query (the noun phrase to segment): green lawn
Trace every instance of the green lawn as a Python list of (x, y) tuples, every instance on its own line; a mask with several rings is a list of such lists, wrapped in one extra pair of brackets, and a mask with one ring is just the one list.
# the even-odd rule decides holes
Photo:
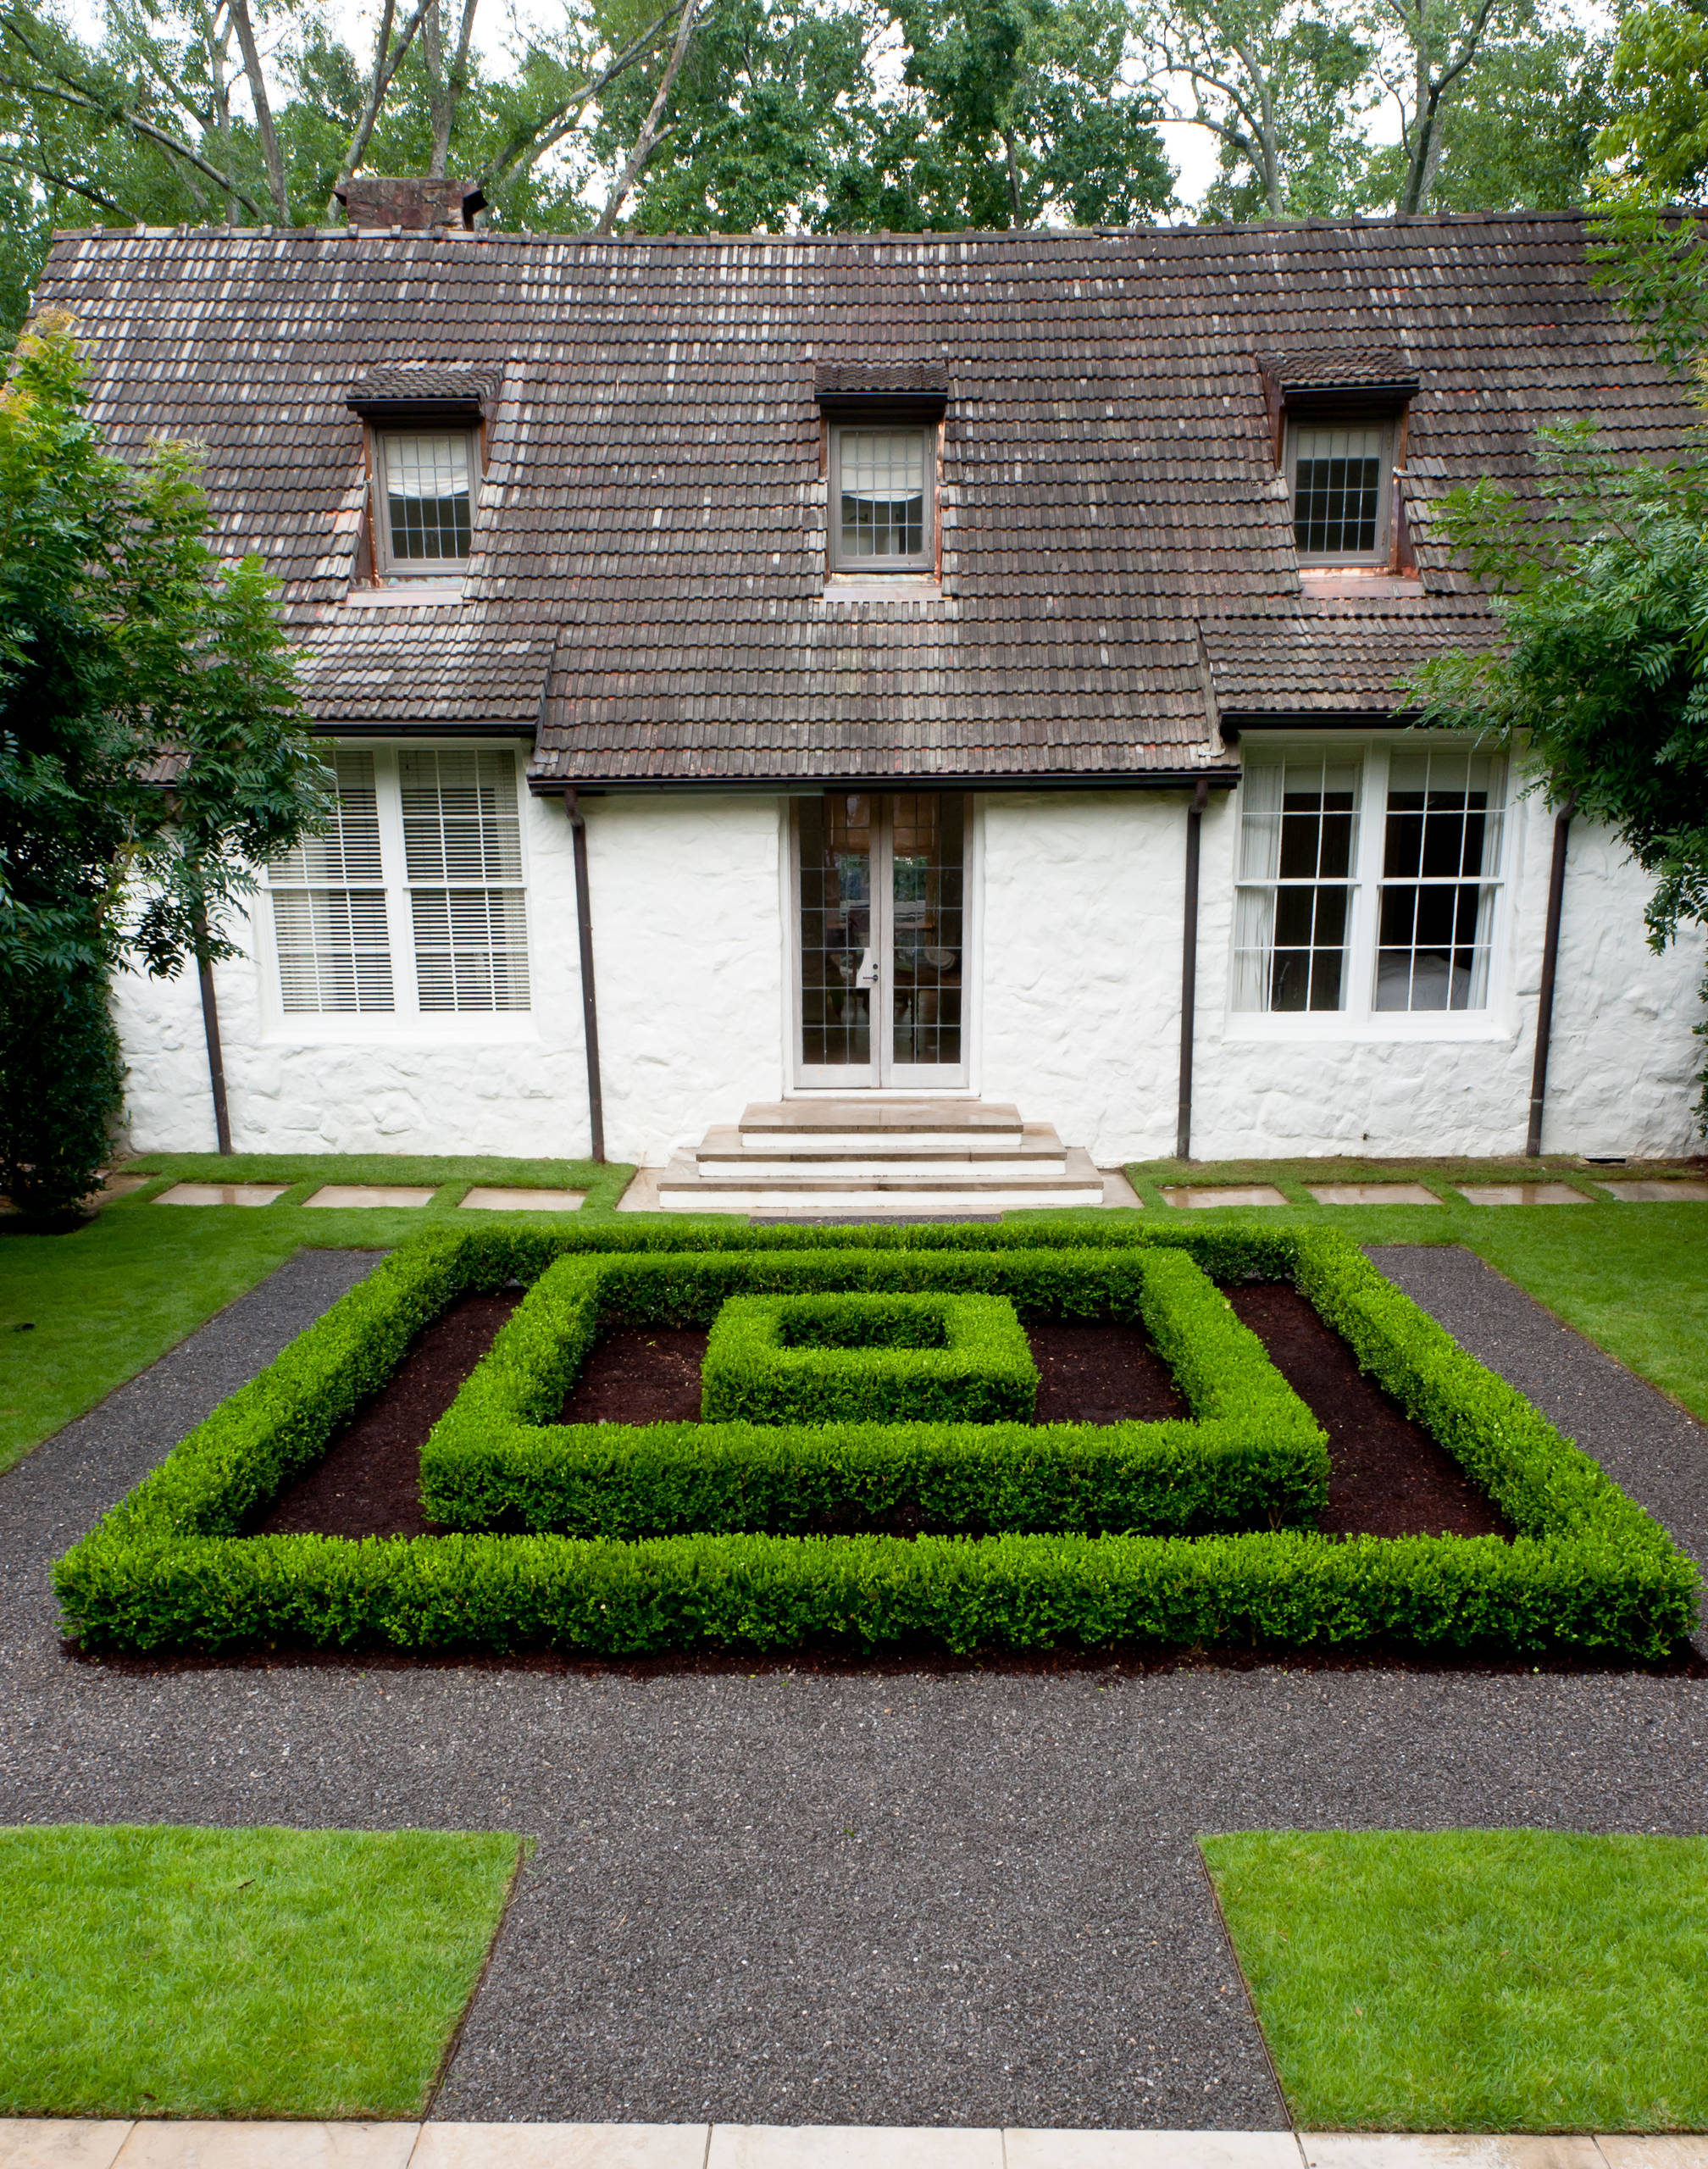
[[(95, 1223), (68, 1236), (0, 1236), (0, 1469), (134, 1374), (302, 1246), (390, 1247), (438, 1219), (465, 1220), (456, 1201), (474, 1182), (574, 1187), (589, 1192), (578, 1219), (604, 1219), (613, 1210), (633, 1169), (580, 1162), (393, 1157), (155, 1155), (132, 1163), (159, 1173), (158, 1183), (108, 1207)], [(1592, 1190), (1595, 1173), (1575, 1162), (1420, 1162), (1413, 1164), (1289, 1162), (1180, 1167), (1167, 1162), (1129, 1169), (1145, 1200), (1144, 1222), (1176, 1217), (1160, 1195), (1159, 1182), (1274, 1181), (1290, 1204), (1253, 1215), (1338, 1226), (1363, 1242), (1462, 1242), (1611, 1353), (1708, 1419), (1708, 1205), (1622, 1205)], [(1453, 1197), (1450, 1178), (1538, 1175), (1577, 1182), (1598, 1201), (1581, 1207), (1478, 1207)], [(266, 1208), (159, 1208), (148, 1201), (170, 1179), (289, 1181), (287, 1196)], [(415, 1210), (302, 1211), (300, 1201), (324, 1181), (411, 1183), (439, 1186), (432, 1204)], [(1304, 1180), (1420, 1179), (1446, 1201), (1439, 1207), (1331, 1207), (1309, 1201)], [(1107, 1222), (1103, 1212), (1008, 1217)]]
[(1294, 2118), (1304, 2128), (1472, 2131), (1702, 2131), (1708, 2123), (1708, 1838), (1605, 1837), (1497, 1829), (1435, 1833), (1244, 1833), (1205, 1839), (1203, 1848)]
[(52, 1826), (0, 1830), (0, 2116), (76, 2117), (409, 2118), (420, 2115), (484, 1964), (519, 1859), (518, 1839), (505, 1834)]
[[(0, 1469), (154, 1360), (302, 1247), (391, 1247), (447, 1214), (455, 1223), (474, 1219), (456, 1202), (474, 1183), (578, 1188), (589, 1195), (577, 1218), (607, 1217), (634, 1170), (567, 1162), (443, 1158), (160, 1155), (136, 1160), (135, 1168), (157, 1170), (164, 1179), (107, 1207), (95, 1222), (69, 1235), (0, 1234)], [(169, 1180), (289, 1181), (288, 1195), (267, 1207), (157, 1207), (149, 1201)], [(326, 1181), (435, 1185), (431, 1204), (415, 1209), (301, 1210), (301, 1201)]]

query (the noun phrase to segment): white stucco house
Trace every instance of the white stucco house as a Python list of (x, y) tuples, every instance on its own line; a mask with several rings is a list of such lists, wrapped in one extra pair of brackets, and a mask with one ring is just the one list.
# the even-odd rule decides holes
[[(213, 974), (231, 1138), (238, 1150), (586, 1154), (658, 1164), (751, 1106), (1016, 1107), (1101, 1167), (1190, 1146), (1195, 1156), (1522, 1152), (1533, 1126), (1540, 990), (1554, 962), (1542, 1146), (1604, 1157), (1689, 1151), (1700, 956), (1646, 948), (1644, 880), (1593, 825), (1561, 826), (1490, 751), (1407, 730), (1398, 683), (1424, 655), (1494, 637), (1486, 602), (1432, 538), (1431, 500), (1483, 471), (1522, 478), (1537, 424), (1592, 413), (1633, 452), (1671, 443), (1688, 409), (1588, 285), (1579, 224), (1539, 215), (1050, 233), (602, 239), (469, 230), (454, 186), (355, 183), (347, 229), (83, 231), (58, 238), (40, 291), (95, 341), (97, 420), (121, 448), (161, 432), (202, 437), (224, 546), (260, 550), (280, 577), (313, 711), (337, 751), (341, 824), (266, 874), (239, 959)], [(133, 1140), (143, 1150), (211, 1148), (216, 1137), (201, 995), (194, 975), (120, 988)]]

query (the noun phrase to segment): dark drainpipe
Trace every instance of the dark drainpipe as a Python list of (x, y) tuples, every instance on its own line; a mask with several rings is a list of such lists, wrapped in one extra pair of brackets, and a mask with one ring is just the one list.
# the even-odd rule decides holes
[(1190, 1157), (1192, 1114), (1193, 1062), (1195, 1022), (1195, 985), (1202, 816), (1208, 796), (1208, 778), (1199, 778), (1187, 816), (1183, 944), (1183, 966), (1176, 1157), (1184, 1162)]
[(1526, 1157), (1540, 1157), (1569, 829), (1577, 803), (1576, 794), (1569, 796), (1556, 816), (1554, 829), (1550, 883), (1541, 971)]
[(589, 1100), (591, 1159), (601, 1165), (606, 1159), (591, 913), (591, 898), (585, 817), (580, 809), (575, 789), (572, 785), (564, 793), (565, 810), (571, 825), (577, 907), (580, 974)]
[(232, 1154), (232, 1146), (216, 995), (208, 948), (208, 928), (205, 915), (198, 907), (193, 915), (192, 928), (218, 1149), (222, 1157)]

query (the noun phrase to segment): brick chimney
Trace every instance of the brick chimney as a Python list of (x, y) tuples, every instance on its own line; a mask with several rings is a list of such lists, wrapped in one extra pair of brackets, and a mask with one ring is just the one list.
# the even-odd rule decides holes
[(401, 229), (418, 231), (441, 226), (454, 230), (473, 230), (475, 214), (484, 208), (485, 198), (474, 184), (460, 180), (360, 176), (351, 180), (336, 192), (345, 207), (349, 227), (359, 230)]

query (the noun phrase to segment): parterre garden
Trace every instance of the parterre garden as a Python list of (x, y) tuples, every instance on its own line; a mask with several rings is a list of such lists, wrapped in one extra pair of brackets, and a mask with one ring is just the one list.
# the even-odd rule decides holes
[[(66, 1631), (86, 1648), (141, 1653), (280, 1645), (424, 1651), (554, 1650), (613, 1657), (698, 1648), (1031, 1650), (1056, 1646), (1403, 1650), (1441, 1657), (1549, 1653), (1643, 1664), (1666, 1660), (1694, 1624), (1698, 1575), (1657, 1525), (1516, 1391), (1472, 1359), (1339, 1234), (1317, 1226), (1068, 1222), (898, 1228), (754, 1229), (699, 1223), (438, 1229), (408, 1242), (193, 1432), (58, 1565)], [(1221, 1291), (1249, 1282), (1289, 1284), (1498, 1511), (1511, 1534), (1374, 1536), (1319, 1531), (1330, 1466), (1322, 1426)], [(258, 1531), (274, 1501), (316, 1464), (433, 1323), (462, 1301), (520, 1283), (525, 1292), (419, 1451), (420, 1505), (438, 1534), (367, 1539)], [(1111, 1320), (1142, 1330), (1172, 1373), (1190, 1416), (1160, 1421), (1038, 1423), (1029, 1325)], [(697, 1423), (558, 1421), (583, 1365), (613, 1328), (707, 1328)]]

